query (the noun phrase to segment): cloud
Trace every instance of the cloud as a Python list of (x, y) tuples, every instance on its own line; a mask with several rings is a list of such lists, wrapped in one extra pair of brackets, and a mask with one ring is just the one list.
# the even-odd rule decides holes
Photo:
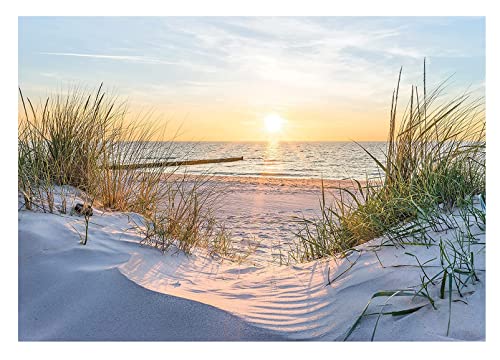
[(175, 62), (171, 62), (149, 57), (141, 56), (119, 55), (97, 54), (73, 53), (51, 52), (42, 52), (39, 54), (46, 55), (61, 56), (78, 57), (110, 60), (132, 62), (150, 64), (159, 64), (178, 65), (182, 65)]
[[(439, 33), (444, 25), (400, 18), (260, 17), (227, 17), (223, 18), (197, 17), (171, 17), (152, 22), (147, 34), (142, 36), (141, 29), (131, 26), (129, 30), (136, 36), (127, 36), (125, 42), (114, 41), (88, 51), (62, 52), (44, 52), (45, 55), (88, 58), (151, 65), (131, 68), (123, 84), (148, 98), (158, 99), (163, 102), (221, 102), (242, 104), (250, 108), (265, 107), (309, 106), (338, 107), (347, 106), (368, 108), (386, 104), (395, 84), (399, 66), (404, 67), (402, 89), (406, 89), (408, 83), (420, 80), (423, 57), (427, 57), (429, 66), (436, 57), (454, 57), (464, 53), (465, 43), (443, 40), (428, 33)], [(454, 71), (447, 58), (431, 69), (435, 75), (438, 70), (448, 74)], [(421, 24), (427, 24), (424, 30)], [(153, 65), (168, 65), (163, 67)]]

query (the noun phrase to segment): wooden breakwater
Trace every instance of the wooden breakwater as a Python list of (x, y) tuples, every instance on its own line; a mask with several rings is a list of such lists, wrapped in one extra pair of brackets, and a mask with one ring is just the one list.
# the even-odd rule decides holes
[(165, 167), (178, 166), (195, 165), (215, 163), (231, 162), (242, 161), (244, 157), (232, 157), (230, 158), (208, 159), (195, 160), (175, 161), (168, 161), (156, 162), (144, 163), (122, 164), (115, 164), (109, 167), (113, 170), (124, 169), (137, 169), (146, 168)]

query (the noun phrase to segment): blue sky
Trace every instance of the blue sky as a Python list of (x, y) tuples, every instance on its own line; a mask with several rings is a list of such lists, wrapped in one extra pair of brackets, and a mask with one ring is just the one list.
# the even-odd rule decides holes
[[(116, 92), (129, 98), (133, 107), (153, 107), (175, 121), (183, 121), (189, 137), (201, 139), (198, 133), (207, 129), (223, 129), (218, 132), (220, 139), (252, 139), (260, 136), (255, 128), (266, 114), (278, 113), (289, 120), (289, 139), (299, 139), (309, 125), (324, 133), (329, 131), (332, 139), (369, 137), (370, 128), (377, 133), (384, 122), (399, 67), (403, 66), (403, 89), (407, 89), (410, 83), (421, 83), (423, 57), (427, 58), (430, 87), (454, 73), (452, 90), (470, 87), (483, 91), (485, 75), (485, 18), (451, 17), (305, 17), (301, 18), (241, 17), (161, 17), (134, 18), (122, 17), (19, 17), (19, 85), (35, 98), (73, 84), (95, 87), (102, 81)], [(350, 128), (358, 126), (369, 133), (358, 137)], [(229, 121), (236, 130), (232, 132), (223, 131)], [(311, 131), (304, 139), (316, 138)], [(218, 139), (215, 133), (204, 139)]]

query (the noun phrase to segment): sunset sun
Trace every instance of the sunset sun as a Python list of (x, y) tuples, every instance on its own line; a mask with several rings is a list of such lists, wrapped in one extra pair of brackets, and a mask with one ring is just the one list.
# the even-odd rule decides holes
[(276, 114), (269, 114), (264, 118), (264, 122), (265, 130), (270, 134), (275, 134), (279, 133), (283, 130), (283, 126), (285, 122), (285, 119), (284, 119), (280, 116)]

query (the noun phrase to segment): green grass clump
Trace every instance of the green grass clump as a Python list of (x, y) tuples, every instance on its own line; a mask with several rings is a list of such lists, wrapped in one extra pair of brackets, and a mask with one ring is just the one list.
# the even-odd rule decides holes
[(353, 247), (385, 234), (397, 245), (415, 234), (413, 228), (404, 225), (435, 212), (438, 207), (450, 209), (470, 199), (473, 195), (482, 194), (485, 199), (485, 124), (484, 103), (482, 98), (473, 98), (469, 92), (447, 100), (442, 97), (446, 82), (428, 95), (425, 88), (422, 95), (416, 85), (412, 86), (410, 99), (401, 119), (397, 122), (397, 108), (399, 97), (400, 72), (397, 86), (393, 92), (390, 116), (390, 131), (385, 159), (379, 159), (365, 149), (367, 153), (379, 166), (383, 175), (380, 179), (370, 179), (364, 184), (354, 180), (355, 189), (338, 188), (339, 195), (334, 197), (332, 205), (326, 203), (324, 189), (321, 204), (321, 216), (317, 219), (301, 219), (302, 227), (298, 234), (299, 242), (293, 256), (299, 262), (342, 253)]
[[(316, 219), (300, 219), (303, 225), (298, 235), (299, 241), (293, 255), (297, 261), (311, 260), (331, 255), (344, 256), (350, 266), (331, 280), (329, 273), (327, 287), (355, 266), (363, 251), (373, 251), (379, 260), (381, 267), (386, 268), (376, 253), (383, 247), (415, 245), (439, 248), (439, 257), (423, 262), (415, 255), (406, 250), (405, 255), (412, 257), (417, 264), (397, 264), (388, 267), (417, 267), (420, 272), (420, 284), (410, 284), (406, 288), (375, 291), (360, 315), (346, 332), (344, 340), (348, 340), (361, 322), (368, 317), (376, 317), (371, 338), (373, 341), (382, 315), (401, 316), (415, 312), (425, 307), (439, 308), (438, 301), (448, 309), (448, 321), (443, 326), (443, 335), (450, 336), (453, 324), (452, 302), (466, 303), (466, 296), (475, 292), (473, 285), (482, 280), (479, 275), (486, 270), (477, 268), (474, 259), (484, 251), (485, 244), (481, 239), (486, 229), (485, 134), (484, 102), (482, 98), (473, 98), (469, 92), (450, 99), (443, 97), (446, 82), (428, 95), (425, 88), (421, 94), (416, 86), (412, 86), (408, 104), (398, 122), (397, 117), (400, 72), (397, 86), (392, 97), (389, 138), (385, 158), (379, 159), (365, 149), (367, 153), (378, 165), (383, 175), (380, 179), (367, 179), (364, 185), (353, 179), (354, 189), (338, 188), (332, 204), (327, 204), (324, 187), (322, 191), (321, 216)], [(386, 305), (396, 305), (396, 298), (406, 297), (412, 301), (410, 307), (387, 310)], [(352, 248), (382, 235), (381, 244), (363, 249)], [(360, 253), (354, 261), (348, 259), (353, 250)], [(439, 259), (439, 265), (429, 263)], [(442, 234), (448, 234), (443, 240)]]
[[(140, 163), (149, 158), (169, 159), (175, 150), (173, 142), (166, 143), (153, 140), (166, 137), (166, 127), (157, 121), (152, 121), (150, 113), (131, 120), (127, 110), (127, 104), (103, 92), (102, 84), (96, 91), (87, 91), (76, 88), (63, 95), (55, 95), (36, 107), (19, 89), (20, 103), (18, 141), (18, 187), (26, 209), (48, 212), (66, 212), (65, 185), (79, 189), (86, 204), (108, 210), (135, 212), (143, 215), (146, 224), (156, 224), (147, 228), (145, 242), (167, 236), (183, 251), (190, 252), (194, 246), (209, 246), (211, 252), (223, 252), (227, 248), (228, 236), (224, 231), (213, 231), (215, 227), (224, 228), (218, 225), (212, 210), (217, 203), (218, 188), (208, 186), (207, 177), (188, 178), (176, 175), (180, 168), (160, 166), (149, 169), (134, 169), (122, 165)], [(55, 208), (54, 199), (56, 192), (63, 199), (60, 209)]]

